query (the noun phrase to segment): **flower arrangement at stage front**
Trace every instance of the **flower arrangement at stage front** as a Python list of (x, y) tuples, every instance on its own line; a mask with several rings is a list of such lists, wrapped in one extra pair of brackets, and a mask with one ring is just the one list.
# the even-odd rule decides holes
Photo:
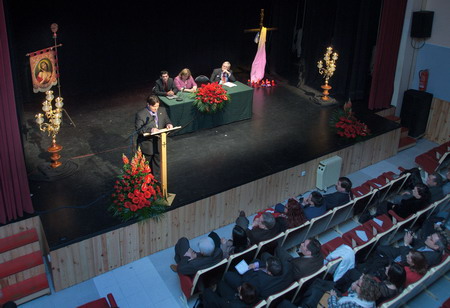
[(212, 83), (204, 84), (195, 92), (195, 96), (193, 104), (200, 112), (205, 113), (215, 113), (223, 109), (226, 103), (230, 102), (230, 97), (225, 89), (221, 85), (216, 82)]
[(167, 203), (162, 196), (160, 185), (154, 177), (149, 166), (149, 164), (139, 148), (135, 155), (130, 162), (128, 158), (123, 153), (122, 156), (124, 173), (116, 180), (114, 187), (114, 192), (112, 195), (113, 203), (109, 209), (115, 216), (121, 218), (124, 222), (133, 219), (141, 220), (149, 218), (159, 219), (165, 211)]
[(336, 133), (340, 136), (350, 139), (364, 138), (370, 135), (370, 131), (366, 124), (363, 123), (357, 119), (352, 111), (352, 104), (350, 100), (346, 104), (345, 102), (343, 109), (339, 109), (334, 112), (331, 118), (330, 123), (333, 128), (336, 129)]

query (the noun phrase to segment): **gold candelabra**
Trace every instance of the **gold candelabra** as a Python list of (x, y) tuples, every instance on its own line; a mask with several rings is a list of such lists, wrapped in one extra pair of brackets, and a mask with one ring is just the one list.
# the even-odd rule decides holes
[(332, 87), (328, 85), (328, 81), (333, 75), (336, 69), (336, 62), (338, 58), (338, 55), (335, 51), (333, 54), (333, 50), (332, 47), (328, 47), (326, 52), (324, 55), (323, 62), (322, 60), (318, 61), (317, 68), (318, 66), (319, 72), (325, 79), (325, 85), (320, 86), (324, 90), (323, 93), (322, 100), (326, 100), (325, 101), (329, 100), (329, 91)]
[(62, 164), (59, 160), (62, 156), (58, 153), (64, 148), (56, 143), (56, 135), (58, 134), (62, 120), (62, 116), (63, 98), (58, 96), (55, 100), (55, 109), (53, 109), (52, 102), (54, 98), (53, 91), (46, 91), (46, 100), (42, 104), (42, 108), (49, 123), (45, 123), (44, 114), (40, 113), (35, 115), (36, 121), (41, 131), (47, 132), (49, 137), (51, 136), (52, 140), (52, 146), (47, 149), (48, 152), (52, 154), (51, 157), (52, 162), (50, 167), (56, 168), (62, 165)]

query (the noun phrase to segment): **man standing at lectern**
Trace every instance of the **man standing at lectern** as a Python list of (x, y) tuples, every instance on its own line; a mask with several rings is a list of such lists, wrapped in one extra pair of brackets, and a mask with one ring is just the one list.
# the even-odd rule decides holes
[(144, 137), (143, 133), (155, 133), (159, 131), (159, 129), (166, 128), (173, 128), (173, 126), (164, 107), (160, 107), (160, 101), (156, 95), (150, 95), (147, 99), (147, 106), (143, 109), (137, 112), (135, 118), (135, 129), (138, 133), (137, 146), (141, 148), (142, 153), (147, 157), (153, 174), (158, 181), (160, 181), (160, 143), (157, 136), (148, 136)]

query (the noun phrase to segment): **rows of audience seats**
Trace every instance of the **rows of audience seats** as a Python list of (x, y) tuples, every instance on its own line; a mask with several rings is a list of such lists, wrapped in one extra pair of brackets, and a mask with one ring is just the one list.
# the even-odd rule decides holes
[[(308, 238), (315, 237), (333, 228), (342, 235), (322, 245), (322, 252), (325, 257), (344, 244), (353, 249), (357, 260), (365, 260), (378, 244), (393, 245), (402, 236), (405, 229), (411, 229), (417, 226), (433, 214), (437, 207), (450, 201), (450, 195), (429, 205), (424, 209), (405, 218), (400, 217), (390, 210), (388, 214), (380, 215), (371, 219), (344, 233), (340, 232), (339, 225), (351, 219), (357, 221), (358, 216), (384, 201), (391, 195), (400, 193), (411, 174), (405, 171), (397, 175), (393, 172), (387, 172), (352, 189), (354, 197), (349, 203), (330, 209), (324, 214), (310, 220), (299, 226), (280, 233), (275, 237), (252, 246), (242, 252), (231, 255), (214, 266), (201, 270), (193, 278), (178, 273), (183, 292), (188, 299), (202, 290), (215, 284), (222, 279), (226, 272), (232, 270), (243, 259), (249, 264), (260, 257), (263, 252), (274, 253), (274, 242), (288, 250), (297, 246)], [(331, 260), (319, 270), (313, 274), (292, 283), (288, 288), (261, 301), (254, 307), (275, 307), (284, 299), (295, 302), (315, 278), (324, 278), (338, 267), (343, 258), (336, 258)], [(382, 307), (397, 306), (407, 301), (417, 294), (428, 284), (435, 280), (450, 268), (450, 258), (446, 253), (441, 262), (429, 270), (425, 276), (417, 282), (409, 286), (396, 297), (382, 304)]]
[(416, 157), (415, 159), (415, 163), (428, 173), (432, 173), (440, 169), (443, 164), (447, 164), (450, 157), (450, 141), (447, 142), (428, 151)]

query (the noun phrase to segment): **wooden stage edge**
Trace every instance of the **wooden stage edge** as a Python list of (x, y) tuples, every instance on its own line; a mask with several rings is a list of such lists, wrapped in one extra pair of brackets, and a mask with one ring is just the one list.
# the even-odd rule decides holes
[[(50, 252), (50, 261), (54, 287), (56, 291), (72, 286), (119, 267), (174, 245), (179, 238), (183, 236), (193, 238), (234, 222), (240, 210), (244, 210), (249, 215), (276, 203), (314, 188), (316, 181), (316, 172), (319, 162), (334, 155), (339, 155), (343, 159), (341, 175), (346, 175), (388, 158), (396, 154), (400, 137), (400, 128), (394, 130), (291, 168), (181, 207), (166, 213), (160, 221), (148, 220), (140, 222), (93, 237), (55, 250)], [(13, 224), (0, 228), (0, 235), (9, 233), (2, 228), (13, 228)], [(39, 218), (32, 218), (34, 226), (41, 223), (34, 220)], [(301, 171), (306, 171), (306, 176), (300, 176)]]

